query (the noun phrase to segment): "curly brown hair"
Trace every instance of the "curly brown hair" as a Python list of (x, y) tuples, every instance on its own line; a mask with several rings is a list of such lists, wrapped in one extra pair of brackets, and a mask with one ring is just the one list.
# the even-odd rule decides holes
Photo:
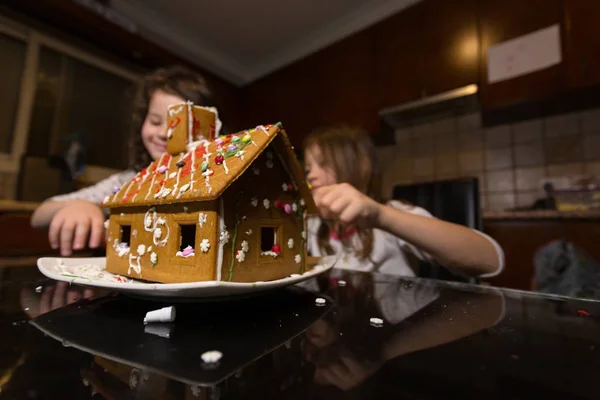
[(153, 94), (158, 90), (180, 97), (197, 105), (217, 107), (205, 80), (202, 76), (182, 66), (172, 66), (155, 70), (144, 77), (137, 87), (134, 95), (129, 143), (129, 168), (138, 171), (149, 165), (153, 160), (150, 154), (144, 145), (141, 136), (141, 130), (148, 112), (149, 104)]
[[(338, 183), (349, 183), (357, 189), (375, 200), (380, 202), (380, 169), (374, 145), (367, 132), (360, 129), (344, 125), (337, 125), (316, 130), (306, 137), (303, 144), (304, 150), (316, 145), (322, 153), (325, 160), (329, 160), (329, 165), (335, 173)], [(362, 258), (368, 258), (373, 248), (373, 234), (372, 229), (357, 229), (363, 247), (358, 250), (357, 255)], [(322, 223), (317, 234), (319, 247), (327, 254), (333, 254), (333, 250), (329, 243), (330, 232), (331, 228), (328, 224)]]

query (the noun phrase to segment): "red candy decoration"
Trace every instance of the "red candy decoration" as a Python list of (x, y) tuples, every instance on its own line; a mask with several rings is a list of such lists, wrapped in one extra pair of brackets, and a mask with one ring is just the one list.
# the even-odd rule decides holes
[(224, 161), (224, 159), (223, 155), (220, 154), (215, 157), (215, 162), (217, 165), (221, 165)]
[(294, 189), (294, 188), (293, 184), (289, 183), (288, 185), (288, 189), (289, 191), (293, 191)]
[(173, 129), (179, 124), (180, 120), (179, 116), (178, 118), (177, 116), (174, 120), (172, 120), (169, 126), (169, 128)]
[(592, 315), (588, 312), (584, 310), (577, 310), (577, 311), (580, 316), (583, 316), (588, 317)]
[(276, 208), (281, 209), (283, 205), (284, 204), (280, 201), (282, 200), (276, 200), (275, 205)]
[(271, 249), (271, 251), (277, 254), (280, 254), (281, 252), (281, 247), (279, 245), (275, 244), (274, 244)]

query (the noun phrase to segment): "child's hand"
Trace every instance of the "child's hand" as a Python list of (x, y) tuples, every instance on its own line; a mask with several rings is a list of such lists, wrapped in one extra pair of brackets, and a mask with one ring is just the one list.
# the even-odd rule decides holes
[(84, 248), (89, 236), (89, 248), (96, 248), (100, 246), (105, 234), (104, 222), (105, 218), (100, 208), (95, 204), (91, 202), (83, 200), (72, 200), (69, 205), (58, 211), (52, 220), (49, 229), (49, 239), (51, 247), (54, 249), (60, 248), (62, 256), (70, 256), (73, 250), (79, 250)]
[(351, 185), (346, 183), (342, 183), (319, 188), (313, 191), (313, 197), (322, 218), (326, 220), (332, 220), (343, 224), (369, 228), (375, 224), (378, 218), (382, 205), (359, 191)]

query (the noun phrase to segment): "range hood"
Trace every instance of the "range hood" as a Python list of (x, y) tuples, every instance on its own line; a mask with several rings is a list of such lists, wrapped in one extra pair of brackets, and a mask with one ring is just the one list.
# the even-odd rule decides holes
[(453, 116), (461, 116), (479, 111), (478, 94), (478, 87), (475, 83), (463, 87), (402, 104), (380, 110), (379, 114), (383, 121), (386, 128), (393, 130)]

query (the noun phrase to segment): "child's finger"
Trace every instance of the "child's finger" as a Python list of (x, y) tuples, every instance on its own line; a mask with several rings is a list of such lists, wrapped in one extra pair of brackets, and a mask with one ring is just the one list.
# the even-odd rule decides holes
[(74, 289), (72, 289), (67, 291), (67, 304), (70, 304), (75, 302), (81, 299), (81, 294), (78, 290)]
[(64, 256), (69, 256), (72, 250), (73, 236), (75, 228), (75, 221), (71, 220), (66, 220), (63, 224), (60, 231), (60, 238), (61, 254)]
[(49, 231), (48, 235), (50, 244), (53, 249), (59, 248), (60, 243), (59, 239), (62, 226), (64, 222), (64, 217), (63, 219), (60, 215), (56, 215), (52, 220), (49, 227)]
[(78, 250), (82, 249), (86, 243), (87, 239), (90, 229), (90, 220), (86, 218), (82, 221), (80, 221), (76, 224), (75, 229), (73, 244), (73, 249)]
[(346, 207), (339, 213), (338, 218), (342, 223), (347, 224), (351, 224), (355, 223), (360, 215), (361, 211), (362, 211), (360, 203), (356, 202), (355, 203), (351, 203)]
[(349, 204), (349, 200), (348, 198), (343, 196), (339, 196), (339, 197), (334, 198), (329, 206), (330, 211), (336, 215), (338, 215), (338, 216), (347, 208)]
[(104, 227), (103, 220), (99, 218), (92, 219), (90, 238), (89, 243), (89, 248), (96, 248), (100, 246), (104, 233)]
[(334, 201), (339, 197), (343, 195), (340, 191), (338, 187), (333, 187), (333, 186), (326, 189), (329, 189), (325, 192), (323, 192), (322, 196), (320, 199), (320, 203), (321, 205), (329, 208)]
[(51, 308), (53, 310), (64, 306), (65, 304), (66, 296), (66, 292), (68, 284), (65, 282), (58, 282), (56, 286), (55, 291), (52, 297)]
[(55, 291), (55, 287), (54, 285), (50, 285), (45, 287), (43, 292), (40, 298), (40, 314), (42, 314), (46, 313), (50, 311), (51, 300), (53, 295)]

